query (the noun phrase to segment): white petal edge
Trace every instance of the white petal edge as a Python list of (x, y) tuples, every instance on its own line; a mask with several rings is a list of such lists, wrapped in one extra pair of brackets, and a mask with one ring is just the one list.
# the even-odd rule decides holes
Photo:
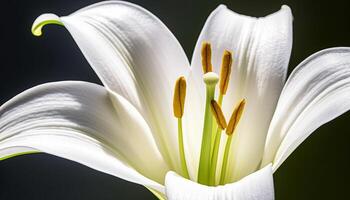
[[(32, 88), (18, 95), (1, 106), (0, 111), (0, 157), (5, 157), (10, 155), (34, 150), (47, 153), (68, 159), (85, 165), (96, 170), (136, 183), (141, 184), (164, 193), (163, 183), (165, 174), (168, 169), (158, 150), (147, 125), (131, 104), (121, 97), (115, 94), (110, 95), (104, 87), (92, 83), (73, 81), (64, 81), (45, 84)], [(112, 97), (114, 103), (110, 102)]]
[[(221, 5), (211, 13), (205, 24), (197, 42), (192, 59), (192, 72), (189, 82), (189, 90), (195, 91), (198, 86), (202, 89), (198, 91), (188, 93), (189, 99), (188, 107), (196, 111), (196, 115), (188, 117), (189, 121), (187, 127), (192, 134), (188, 134), (188, 142), (190, 147), (200, 148), (202, 121), (203, 108), (203, 103), (199, 103), (195, 96), (200, 96), (203, 102), (205, 98), (202, 77), (201, 57), (200, 54), (202, 42), (207, 41), (211, 43), (212, 49), (212, 60), (216, 73), (220, 70), (222, 55), (225, 50), (233, 51), (234, 59), (233, 67), (227, 94), (224, 98), (223, 109), (225, 115), (228, 120), (235, 105), (244, 97), (247, 103), (243, 116), (236, 132), (236, 137), (233, 142), (231, 151), (233, 154), (230, 159), (229, 174), (229, 181), (237, 180), (253, 172), (258, 168), (262, 158), (267, 131), (281, 91), (283, 87), (287, 73), (287, 69), (291, 51), (292, 43), (292, 14), (289, 6), (284, 6), (277, 12), (261, 18), (250, 17), (235, 13), (225, 6)], [(199, 151), (196, 154), (188, 156), (193, 163), (198, 163)], [(197, 119), (198, 125), (194, 127), (192, 119)], [(191, 86), (196, 87), (191, 90)], [(195, 102), (190, 100), (195, 98)], [(197, 84), (190, 84), (194, 82)]]
[(272, 121), (270, 126), (265, 148), (265, 153), (262, 165), (273, 162), (273, 170), (276, 171), (286, 158), (314, 131), (319, 127), (324, 124), (344, 113), (350, 109), (350, 48), (344, 47), (337, 47), (323, 50), (312, 55), (297, 66), (290, 76), (282, 92)]
[[(68, 16), (59, 18), (59, 20), (68, 30), (86, 58), (105, 86), (124, 97), (135, 106), (147, 121), (151, 128), (157, 143), (163, 155), (168, 161), (174, 170), (180, 170), (178, 151), (176, 125), (176, 120), (172, 120), (172, 95), (174, 83), (179, 76), (188, 74), (189, 68), (189, 62), (181, 46), (173, 35), (169, 30), (159, 19), (149, 12), (141, 7), (134, 4), (122, 1), (107, 1), (91, 5), (76, 12)], [(34, 28), (40, 23), (39, 19), (33, 26)], [(51, 14), (53, 20), (57, 20), (56, 16)]]
[(168, 172), (166, 176), (165, 187), (166, 195), (169, 200), (237, 200), (274, 200), (274, 189), (272, 172), (271, 165), (269, 165), (264, 168), (254, 173), (249, 175), (242, 179), (234, 183), (224, 185), (224, 186), (211, 187), (199, 184), (191, 181), (180, 176), (173, 172)]

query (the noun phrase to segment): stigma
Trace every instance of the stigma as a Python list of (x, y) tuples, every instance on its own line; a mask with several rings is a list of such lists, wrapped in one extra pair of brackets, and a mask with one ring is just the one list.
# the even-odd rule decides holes
[(208, 86), (214, 86), (218, 83), (219, 79), (219, 77), (216, 73), (212, 72), (208, 72), (203, 75), (203, 79), (204, 83)]

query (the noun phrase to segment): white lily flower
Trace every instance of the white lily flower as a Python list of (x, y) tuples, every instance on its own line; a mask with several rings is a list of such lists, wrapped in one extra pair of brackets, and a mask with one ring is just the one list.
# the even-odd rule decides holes
[[(87, 82), (67, 81), (44, 84), (30, 89), (18, 95), (0, 107), (0, 158), (4, 159), (24, 153), (44, 152), (75, 161), (97, 170), (147, 187), (160, 199), (207, 199), (274, 200), (273, 174), (293, 150), (317, 128), (350, 109), (350, 48), (333, 48), (320, 51), (298, 65), (285, 83), (292, 44), (292, 15), (289, 6), (284, 6), (277, 12), (262, 18), (255, 18), (237, 14), (221, 5), (210, 14), (200, 35), (190, 64), (180, 44), (164, 24), (150, 12), (136, 5), (121, 1), (107, 1), (88, 6), (68, 16), (60, 17), (53, 14), (43, 14), (34, 21), (32, 33), (41, 36), (41, 28), (47, 24), (60, 24), (67, 28), (84, 55), (103, 83), (104, 87)], [(220, 92), (214, 93), (221, 64)], [(220, 134), (226, 128), (226, 134)], [(211, 101), (218, 98), (218, 103)], [(225, 119), (230, 119), (227, 126)]]

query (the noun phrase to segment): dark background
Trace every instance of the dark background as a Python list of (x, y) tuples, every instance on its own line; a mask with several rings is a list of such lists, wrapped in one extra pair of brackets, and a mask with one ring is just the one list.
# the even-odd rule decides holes
[[(91, 69), (69, 34), (63, 27), (53, 26), (47, 26), (43, 37), (38, 38), (31, 35), (30, 29), (33, 21), (40, 13), (51, 12), (61, 15), (67, 15), (73, 11), (98, 1), (90, 0), (39, 0), (33, 1), (1, 0), (0, 41), (0, 100), (1, 104), (20, 92), (33, 86), (50, 81), (69, 80), (81, 80), (100, 83), (97, 77)], [(288, 1), (268, 0), (242, 0), (218, 1), (200, 0), (194, 1), (174, 0), (170, 1), (160, 0), (132, 0), (158, 16), (174, 33), (190, 58), (198, 35), (207, 16), (220, 3), (224, 3), (230, 8), (238, 12), (254, 16), (263, 16), (279, 9), (282, 4), (290, 5), (294, 15), (294, 42), (290, 66), (290, 70), (309, 55), (324, 48), (336, 46), (350, 46), (350, 19), (349, 2), (345, 0), (320, 1), (292, 0)], [(0, 162), (0, 200), (7, 200), (57, 200), (81, 200), (151, 199), (156, 199), (145, 188), (93, 170), (76, 163), (45, 154), (35, 154), (17, 157)], [(348, 113), (321, 127), (298, 148), (279, 169), (274, 175), (275, 183), (276, 200), (337, 199), (349, 199), (350, 177), (349, 165), (350, 161), (350, 130), (350, 113)]]

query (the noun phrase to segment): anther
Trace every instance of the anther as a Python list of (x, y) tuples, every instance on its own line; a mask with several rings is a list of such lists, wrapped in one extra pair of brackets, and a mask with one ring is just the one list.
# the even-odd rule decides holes
[(210, 43), (206, 42), (205, 41), (202, 45), (201, 53), (202, 61), (202, 66), (204, 74), (213, 71), (213, 69), (211, 61), (211, 47)]
[(235, 129), (239, 122), (243, 112), (245, 105), (245, 99), (242, 99), (238, 106), (237, 105), (233, 112), (231, 116), (230, 120), (226, 129), (226, 134), (228, 135), (232, 135)]
[(175, 89), (174, 87), (173, 105), (173, 109), (174, 115), (175, 117), (180, 118), (183, 116), (184, 111), (184, 107), (186, 92), (186, 81), (184, 77), (182, 76), (176, 80)]
[(230, 77), (232, 62), (232, 53), (229, 51), (225, 50), (222, 58), (222, 62), (220, 76), (220, 81), (219, 85), (220, 89), (220, 93), (223, 95), (225, 95), (227, 90)]
[(215, 118), (218, 125), (222, 130), (226, 128), (227, 126), (226, 120), (223, 113), (221, 108), (218, 103), (214, 100), (212, 100), (211, 103), (211, 108), (213, 115)]

